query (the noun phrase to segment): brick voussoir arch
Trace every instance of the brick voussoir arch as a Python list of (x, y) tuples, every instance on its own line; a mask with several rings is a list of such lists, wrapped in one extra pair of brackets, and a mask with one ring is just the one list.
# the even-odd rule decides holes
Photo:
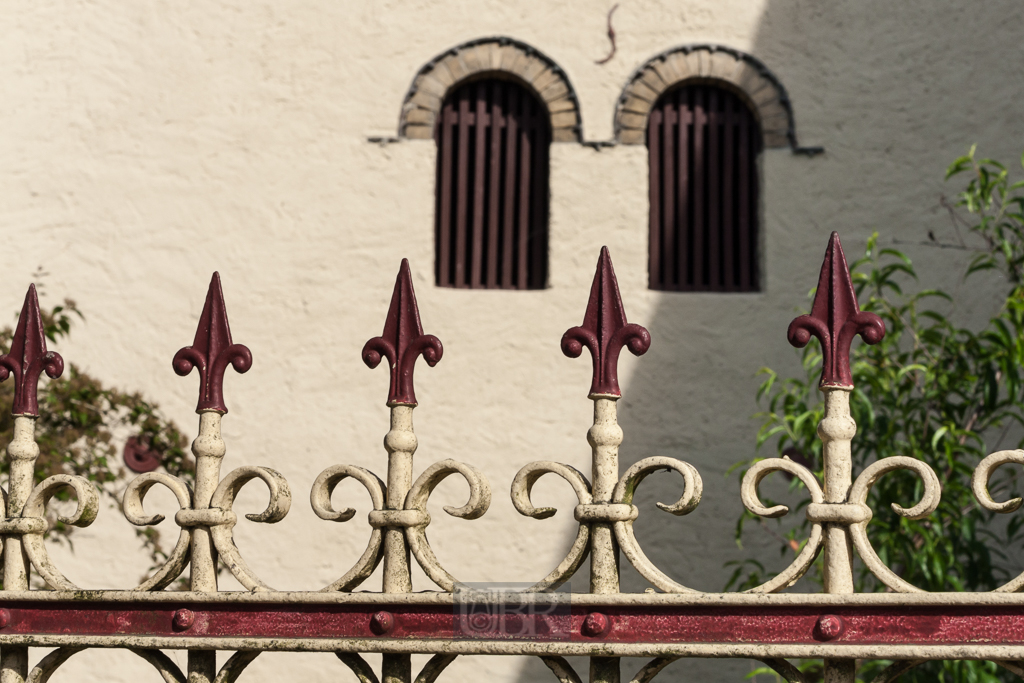
[(710, 44), (695, 44), (677, 47), (658, 54), (639, 67), (631, 76), (617, 104), (614, 119), (615, 138), (619, 144), (645, 144), (649, 113), (660, 96), (671, 87), (684, 83), (710, 82), (729, 88), (741, 96), (756, 114), (763, 133), (764, 146), (768, 148), (791, 147), (794, 153), (811, 156), (824, 152), (822, 147), (802, 147), (798, 145), (791, 102), (785, 88), (774, 74), (756, 57), (732, 48)]
[(399, 137), (414, 139), (432, 139), (444, 97), (452, 87), (475, 76), (502, 75), (513, 78), (532, 90), (544, 104), (549, 114), (553, 142), (578, 142), (582, 140), (581, 120), (578, 99), (566, 74), (555, 62), (532, 46), (509, 37), (488, 37), (470, 41), (449, 49), (429, 61), (418, 71), (404, 99), (399, 122)]

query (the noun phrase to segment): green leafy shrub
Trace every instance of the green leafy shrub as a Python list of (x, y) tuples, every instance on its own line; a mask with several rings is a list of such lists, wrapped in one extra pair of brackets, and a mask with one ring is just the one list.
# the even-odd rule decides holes
[[(912, 288), (917, 276), (910, 258), (894, 248), (880, 248), (877, 233), (869, 240), (865, 255), (850, 266), (861, 309), (879, 314), (887, 326), (887, 336), (877, 345), (856, 344), (850, 356), (855, 387), (850, 406), (859, 430), (852, 444), (855, 475), (874, 460), (897, 455), (915, 456), (933, 468), (943, 485), (939, 510), (922, 521), (896, 516), (889, 504), (913, 505), (923, 492), (919, 479), (910, 474), (895, 473), (882, 477), (872, 490), (868, 504), (875, 513), (867, 532), (881, 560), (905, 580), (927, 591), (988, 591), (1010, 580), (1017, 572), (1005, 550), (1020, 546), (1022, 518), (1019, 514), (999, 519), (976, 504), (969, 481), (979, 461), (993, 451), (1024, 446), (1020, 428), (1024, 421), (1024, 181), (1011, 183), (1006, 167), (992, 159), (976, 160), (974, 149), (950, 165), (945, 178), (969, 178), (950, 209), (957, 237), (954, 247), (967, 248), (961, 229), (978, 245), (964, 277), (992, 268), (1004, 274), (1008, 290), (1000, 308), (982, 330), (959, 327), (949, 318), (954, 299), (944, 291)], [(764, 409), (757, 441), (758, 450), (772, 442), (776, 450), (822, 474), (821, 444), (815, 432), (824, 410), (818, 384), (821, 356), (816, 340), (801, 351), (803, 375), (785, 378), (767, 367), (757, 397)], [(1018, 679), (990, 662), (927, 662), (903, 675), (900, 681), (979, 683)], [(808, 534), (810, 523), (793, 513), (788, 531), (773, 531), (787, 560), (796, 556)], [(743, 589), (756, 586), (769, 578), (762, 564), (750, 559), (736, 563), (728, 587)], [(991, 489), (997, 500), (1012, 498), (1018, 474), (1005, 467)], [(855, 567), (856, 589), (864, 593), (886, 590), (860, 562)], [(888, 663), (864, 661), (859, 675), (867, 682)], [(821, 582), (821, 556), (808, 574), (809, 580)], [(737, 524), (737, 543), (746, 522), (756, 518), (746, 512)], [(801, 668), (820, 671), (820, 662), (805, 662)]]

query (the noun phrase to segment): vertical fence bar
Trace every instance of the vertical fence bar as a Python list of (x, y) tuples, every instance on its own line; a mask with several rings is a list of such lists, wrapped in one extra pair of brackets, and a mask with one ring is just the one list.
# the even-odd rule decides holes
[[(192, 445), (192, 451), (196, 458), (194, 509), (199, 510), (209, 509), (213, 494), (220, 480), (221, 466), (226, 449), (221, 433), (222, 414), (214, 410), (205, 410), (200, 413), (199, 433)], [(190, 568), (190, 589), (195, 592), (217, 592), (217, 556), (208, 527), (198, 526), (192, 530), (192, 550)], [(188, 654), (188, 683), (212, 683), (216, 677), (216, 652), (208, 650), (190, 650)]]
[[(385, 438), (384, 442), (388, 455), (386, 510), (400, 510), (404, 508), (405, 499), (412, 485), (413, 457), (418, 444), (413, 428), (412, 416), (415, 405), (395, 404), (390, 407), (390, 429)], [(394, 594), (411, 593), (410, 551), (403, 528), (388, 527), (385, 532), (383, 592)], [(384, 654), (382, 660), (382, 683), (410, 683), (412, 679), (411, 654)]]
[[(624, 435), (617, 423), (617, 396), (603, 395), (593, 395), (594, 409), (594, 422), (588, 433), (588, 440), (592, 448), (592, 491), (594, 504), (610, 503), (619, 476), (618, 449)], [(591, 559), (590, 592), (596, 594), (610, 594), (619, 592), (619, 549), (614, 534), (613, 524), (606, 522), (594, 522), (591, 528)], [(621, 674), (619, 658), (592, 657), (590, 664), (590, 683), (619, 683)]]
[[(8, 517), (19, 517), (33, 487), (35, 461), (40, 452), (34, 438), (36, 416), (17, 414), (14, 418), (14, 431), (13, 438), (7, 449), (10, 471), (8, 498)], [(4, 569), (3, 590), (29, 590), (29, 564), (25, 555), (20, 537), (14, 534), (4, 537)], [(23, 683), (28, 675), (28, 648), (21, 646), (4, 646), (0, 658), (0, 683)]]
[(676, 161), (673, 149), (678, 129), (679, 118), (672, 106), (664, 106), (663, 111), (662, 198), (663, 221), (664, 229), (663, 235), (664, 255), (663, 261), (664, 285), (666, 289), (677, 289), (683, 282), (679, 274), (683, 269), (676, 259), (676, 242), (680, 237), (681, 218), (676, 209), (675, 165)]

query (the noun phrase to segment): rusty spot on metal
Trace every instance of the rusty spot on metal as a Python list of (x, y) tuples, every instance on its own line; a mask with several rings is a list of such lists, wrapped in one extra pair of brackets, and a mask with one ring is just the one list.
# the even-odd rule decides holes
[(5, 628), (10, 624), (11, 620), (11, 615), (10, 610), (6, 609), (0, 609), (0, 628)]
[(362, 350), (362, 357), (365, 364), (372, 369), (378, 367), (383, 356), (388, 359), (390, 374), (388, 405), (417, 405), (414, 389), (413, 373), (417, 357), (421, 354), (429, 366), (434, 367), (443, 355), (443, 347), (439, 339), (433, 335), (424, 335), (411, 278), (411, 270), (407, 259), (403, 259), (400, 268), (382, 335), (368, 340)]
[(869, 344), (877, 344), (885, 335), (885, 323), (874, 313), (860, 311), (847, 264), (837, 232), (832, 232), (821, 270), (817, 289), (810, 314), (799, 316), (791, 322), (787, 334), (790, 344), (799, 348), (805, 346), (813, 335), (819, 339), (823, 357), (820, 386), (853, 387), (849, 358), (850, 347), (854, 337), (858, 334)]
[(604, 635), (609, 631), (611, 623), (609, 618), (604, 614), (597, 612), (592, 612), (585, 617), (580, 631), (585, 635), (591, 637), (598, 637)]
[(62, 374), (64, 365), (62, 357), (58, 353), (47, 351), (45, 334), (41, 317), (36, 289), (33, 283), (28, 289), (12, 342), (10, 352), (0, 357), (0, 381), (4, 381), (13, 374), (15, 386), (12, 414), (38, 417), (37, 387), (39, 378), (43, 370), (50, 378), (58, 378)]
[(229, 363), (240, 373), (245, 373), (252, 366), (252, 354), (246, 346), (232, 342), (219, 274), (215, 271), (210, 284), (207, 297), (192, 346), (183, 347), (175, 354), (172, 365), (178, 375), (187, 376), (194, 367), (198, 368), (200, 377), (200, 392), (196, 412), (215, 411), (225, 415), (228, 411), (223, 399), (223, 384), (224, 374)]
[(561, 340), (561, 347), (564, 354), (571, 358), (579, 357), (584, 346), (590, 350), (593, 361), (593, 378), (590, 394), (591, 398), (603, 396), (620, 397), (621, 393), (617, 380), (617, 361), (622, 348), (625, 344), (634, 355), (640, 356), (650, 348), (651, 336), (645, 327), (627, 322), (608, 248), (602, 247), (583, 324), (566, 331)]
[(370, 623), (370, 628), (373, 633), (377, 635), (385, 635), (393, 630), (395, 622), (394, 616), (390, 612), (384, 611), (378, 611), (371, 616)]
[(839, 637), (845, 631), (845, 625), (841, 617), (831, 614), (821, 615), (816, 624), (817, 635), (820, 639), (828, 641)]
[(172, 621), (172, 626), (175, 631), (183, 631), (189, 629), (195, 622), (195, 613), (187, 608), (183, 608), (176, 611), (173, 616)]

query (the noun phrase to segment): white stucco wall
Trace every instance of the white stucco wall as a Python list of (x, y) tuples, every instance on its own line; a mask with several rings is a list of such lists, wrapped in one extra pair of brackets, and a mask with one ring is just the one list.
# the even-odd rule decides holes
[[(72, 295), (89, 318), (60, 349), (66, 360), (118, 387), (141, 390), (191, 433), (197, 379), (180, 379), (169, 367), (174, 351), (191, 342), (212, 270), (221, 272), (234, 338), (254, 352), (252, 371), (226, 379), (225, 470), (244, 463), (271, 465), (290, 481), (296, 502), (288, 518), (272, 528), (241, 522), (235, 535), (250, 564), (271, 584), (283, 589), (317, 589), (344, 573), (366, 544), (365, 493), (344, 486), (335, 497), (353, 501), (361, 515), (344, 526), (320, 521), (305, 503), (310, 484), (323, 468), (342, 461), (385, 473), (386, 371), (365, 369), (358, 354), (365, 340), (380, 333), (400, 258), (411, 260), (424, 327), (446, 345), (442, 363), (417, 370), (417, 471), (446, 456), (473, 463), (486, 472), (496, 496), (488, 515), (471, 523), (444, 517), (440, 505), (461, 501), (465, 490), (453, 480), (439, 490), (429, 537), (448, 570), (466, 581), (530, 581), (546, 574), (567, 550), (574, 526), (569, 488), (543, 480), (536, 496), (561, 507), (556, 517), (543, 523), (518, 516), (506, 494), (514, 473), (532, 459), (556, 459), (589, 471), (589, 359), (568, 360), (557, 349), (562, 331), (581, 321), (599, 248), (610, 246), (629, 318), (650, 328), (654, 341), (646, 357), (622, 360), (623, 466), (648, 455), (673, 455), (695, 464), (705, 480), (705, 502), (687, 518), (659, 514), (651, 501), (672, 499), (677, 481), (652, 481), (638, 526), (646, 550), (669, 574), (699, 589), (720, 590), (727, 574), (722, 562), (741, 557), (731, 537), (740, 506), (737, 479), (721, 476), (730, 464), (753, 455), (755, 373), (760, 366), (795, 367), (784, 331), (816, 277), (829, 230), (838, 229), (852, 258), (873, 229), (916, 243), (930, 230), (949, 230), (938, 201), (945, 164), (976, 141), (985, 155), (1013, 161), (1024, 146), (1019, 2), (845, 3), (624, 1), (615, 16), (619, 52), (606, 65), (605, 6), (578, 0), (557, 3), (435, 0), (361, 3), (312, 1), (81, 2), (6, 3), (0, 12), (0, 218), (7, 254), (0, 275), (0, 304), (14, 312), (37, 265), (45, 268), (49, 302)], [(768, 65), (790, 92), (802, 145), (824, 145), (827, 154), (811, 159), (772, 149), (762, 154), (764, 292), (738, 295), (656, 293), (646, 289), (647, 173), (643, 146), (596, 150), (564, 142), (551, 149), (550, 288), (535, 292), (453, 291), (432, 286), (434, 146), (430, 140), (370, 145), (366, 136), (394, 134), (404, 92), (419, 66), (449, 46), (487, 35), (509, 35), (542, 49), (566, 71), (579, 97), (585, 140), (610, 140), (615, 102), (631, 71), (658, 52), (681, 43), (719, 43), (752, 53)], [(58, 553), (65, 574), (85, 587), (128, 587), (147, 566), (127, 523), (108, 508), (94, 526), (77, 534), (74, 554)], [(242, 680), (332, 680), (352, 676), (330, 655), (263, 655)], [(130, 653), (78, 654), (52, 680), (156, 680)], [(549, 680), (538, 662), (481, 658), (455, 662), (445, 680)], [(965, 255), (907, 245), (925, 279), (950, 284)], [(744, 662), (701, 662), (687, 668), (687, 677), (738, 681), (750, 667)], [(983, 317), (991, 308), (992, 292), (980, 291), (964, 307)], [(238, 507), (255, 511), (265, 499), (255, 485)], [(772, 540), (751, 532), (746, 548), (772, 547)], [(643, 585), (624, 567), (625, 587), (639, 591)], [(661, 678), (682, 680), (678, 663)], [(416, 589), (433, 587), (419, 573)]]

